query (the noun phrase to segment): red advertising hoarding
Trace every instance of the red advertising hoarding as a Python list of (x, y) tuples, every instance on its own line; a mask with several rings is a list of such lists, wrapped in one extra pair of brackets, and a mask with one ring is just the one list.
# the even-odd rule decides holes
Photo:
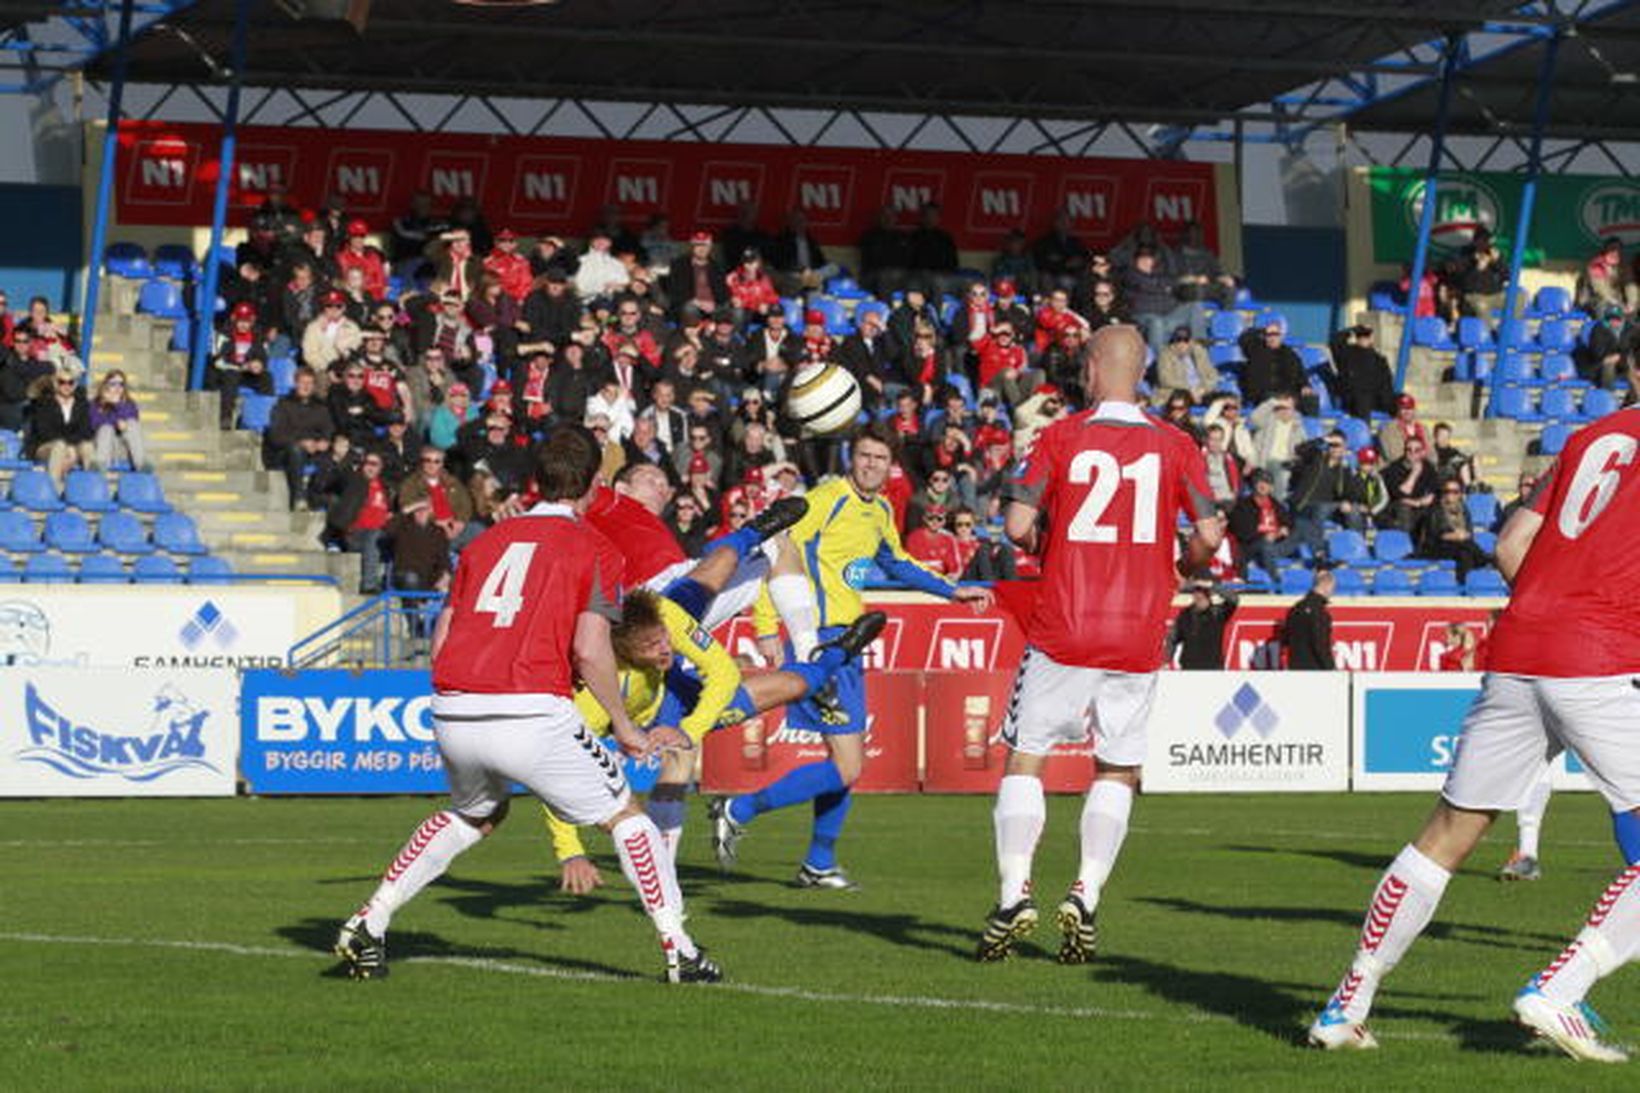
[[(885, 204), (903, 227), (914, 223), (921, 205), (937, 201), (944, 209), (943, 225), (964, 249), (994, 249), (1009, 228), (1041, 233), (1059, 208), (1069, 212), (1074, 232), (1093, 246), (1110, 246), (1144, 220), (1171, 236), (1192, 220), (1202, 223), (1209, 246), (1219, 238), (1213, 165), (1185, 162), (857, 149), (242, 126), (230, 198), (230, 223), (242, 224), (271, 187), (283, 187), (297, 205), (312, 206), (334, 193), (379, 231), (407, 207), (411, 192), (426, 188), (438, 209), (470, 196), (480, 203), (491, 226), (577, 237), (593, 222), (602, 203), (617, 203), (634, 227), (655, 212), (669, 215), (674, 236), (729, 225), (745, 202), (759, 207), (765, 229), (787, 208), (801, 207), (822, 243), (852, 245)], [(205, 124), (126, 120), (121, 122), (116, 216), (123, 225), (208, 225), (218, 172), (218, 127)]]

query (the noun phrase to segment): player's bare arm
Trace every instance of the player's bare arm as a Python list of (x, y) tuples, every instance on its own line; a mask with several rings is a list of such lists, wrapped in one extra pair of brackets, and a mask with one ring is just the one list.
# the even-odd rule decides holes
[(1225, 524), (1223, 518), (1215, 514), (1196, 521), (1187, 543), (1184, 560), (1188, 568), (1187, 576), (1198, 572), (1207, 565), (1218, 550), (1223, 540)]
[(1010, 502), (1005, 511), (1004, 520), (1004, 530), (1010, 541), (1028, 553), (1036, 553), (1039, 545), (1039, 508), (1016, 500)]
[(1500, 533), (1495, 551), (1498, 570), (1512, 584), (1531, 546), (1543, 524), (1543, 516), (1524, 505), (1512, 515)]

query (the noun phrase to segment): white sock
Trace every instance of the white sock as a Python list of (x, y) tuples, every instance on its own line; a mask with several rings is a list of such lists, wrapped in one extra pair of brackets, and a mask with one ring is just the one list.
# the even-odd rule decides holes
[(384, 936), (394, 913), (430, 883), (445, 872), (454, 858), (483, 839), (483, 833), (450, 810), (436, 812), (423, 821), (400, 851), (384, 875), (378, 887), (361, 912), (371, 933), (379, 938)]
[(663, 948), (675, 948), (685, 958), (696, 956), (697, 948), (683, 927), (683, 902), (677, 881), (672, 857), (653, 822), (645, 814), (626, 818), (610, 830), (624, 873), (640, 896), (640, 900), (660, 936)]
[(663, 846), (666, 850), (669, 857), (674, 862), (674, 876), (677, 851), (681, 841), (682, 827), (677, 828), (659, 829)]
[(1559, 1004), (1568, 1005), (1582, 1001), (1595, 982), (1622, 966), (1640, 952), (1640, 865), (1633, 865), (1621, 872), (1600, 897), (1578, 937), (1534, 980), (1546, 997)]
[(1113, 868), (1126, 835), (1134, 795), (1132, 787), (1122, 782), (1106, 779), (1096, 779), (1087, 795), (1080, 821), (1081, 839), (1081, 859), (1078, 879), (1073, 891), (1090, 911), (1097, 907), (1103, 885)]
[(1528, 791), (1526, 799), (1519, 807), (1516, 814), (1518, 834), (1517, 853), (1522, 856), (1536, 858), (1539, 853), (1539, 841), (1543, 819), (1552, 792), (1547, 773)]
[(999, 907), (1008, 908), (1029, 895), (1031, 869), (1034, 852), (1045, 822), (1045, 799), (1042, 784), (1038, 777), (1026, 775), (1004, 776), (1000, 783), (994, 811), (995, 842), (1000, 882)]
[(807, 661), (818, 643), (818, 609), (812, 584), (807, 577), (797, 574), (770, 575), (767, 582), (770, 597), (785, 626), (793, 647), (794, 658), (799, 661)]
[(1451, 873), (1410, 845), (1404, 847), (1380, 880), (1368, 911), (1354, 962), (1331, 999), (1342, 1007), (1347, 1018), (1356, 1021), (1365, 1021), (1382, 977), (1392, 970), (1433, 917)]

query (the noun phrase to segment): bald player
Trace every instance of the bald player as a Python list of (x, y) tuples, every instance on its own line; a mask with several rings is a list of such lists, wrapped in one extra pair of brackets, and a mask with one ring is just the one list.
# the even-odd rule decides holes
[(1003, 960), (1039, 916), (1031, 895), (1031, 864), (1046, 816), (1041, 770), (1053, 747), (1092, 740), (1098, 768), (1081, 815), (1081, 859), (1078, 877), (1057, 909), (1061, 963), (1080, 964), (1090, 959), (1097, 943), (1096, 916), (1100, 895), (1121, 848), (1147, 748), (1146, 725), (1155, 690), (1172, 599), (1177, 589), (1175, 529), (1181, 511), (1194, 524), (1182, 566), (1194, 573), (1210, 560), (1222, 538), (1201, 451), (1184, 432), (1143, 414), (1138, 390), (1146, 349), (1134, 327), (1111, 326), (1094, 333), (1083, 380), (1093, 408), (1048, 425), (1007, 487), (1006, 533), (1020, 547), (1043, 556), (1041, 589), (1024, 627), (1026, 642), (1001, 734), (1010, 751), (993, 812), (1000, 891), (977, 950), (980, 961)]

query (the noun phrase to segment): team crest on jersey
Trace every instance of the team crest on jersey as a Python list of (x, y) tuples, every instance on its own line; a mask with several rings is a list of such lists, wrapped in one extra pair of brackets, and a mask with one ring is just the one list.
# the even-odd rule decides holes
[(691, 631), (690, 636), (691, 641), (699, 648), (707, 648), (711, 643), (712, 639), (705, 629), (698, 626)]
[(849, 563), (844, 569), (842, 574), (844, 582), (851, 588), (858, 589), (863, 589), (872, 571), (873, 561), (868, 558), (857, 558)]

